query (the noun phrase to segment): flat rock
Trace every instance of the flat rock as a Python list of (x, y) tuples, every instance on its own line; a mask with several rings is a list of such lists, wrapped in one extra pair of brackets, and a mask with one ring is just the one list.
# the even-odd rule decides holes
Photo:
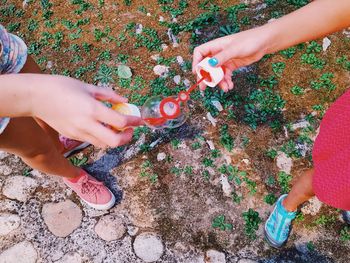
[(9, 153), (8, 153), (4, 151), (0, 151), (0, 160), (1, 160), (7, 157), (8, 155), (9, 157)]
[(23, 241), (11, 247), (4, 251), (0, 254), (0, 263), (35, 263), (37, 260), (37, 256), (38, 258), (37, 252), (31, 243), (27, 241)]
[(226, 263), (225, 254), (216, 250), (211, 249), (206, 252), (206, 256), (205, 261), (207, 263)]
[(315, 216), (320, 210), (322, 206), (322, 202), (320, 201), (315, 197), (314, 197), (310, 199), (306, 205), (301, 208), (302, 213), (305, 214), (311, 214), (309, 215)]
[(1, 213), (0, 216), (0, 236), (3, 236), (8, 234), (13, 230), (17, 229), (20, 226), (21, 220), (19, 216), (14, 214), (5, 213)]
[(162, 255), (164, 251), (164, 247), (162, 242), (159, 236), (155, 233), (150, 232), (146, 232), (137, 236), (133, 244), (134, 250), (137, 256), (146, 262), (153, 262), (159, 260)]
[(38, 183), (33, 178), (22, 176), (12, 176), (7, 179), (3, 188), (3, 194), (7, 197), (11, 199), (15, 199), (19, 201), (24, 202), (28, 200), (30, 196), (35, 190), (35, 189), (38, 185)]
[(169, 67), (168, 67), (164, 65), (156, 65), (153, 69), (153, 71), (156, 75), (161, 76), (165, 76), (167, 75), (169, 71)]
[(115, 216), (109, 215), (100, 218), (99, 222), (95, 225), (95, 233), (102, 239), (106, 241), (110, 241), (115, 240), (122, 238), (122, 237), (126, 231), (126, 229), (123, 222), (121, 218)]
[(173, 79), (173, 80), (176, 85), (179, 85), (181, 82), (181, 76), (179, 75), (175, 75)]
[(82, 219), (82, 212), (78, 206), (70, 200), (65, 200), (67, 201), (56, 203), (48, 203), (44, 204), (42, 211), (42, 215), (45, 222), (48, 228), (55, 236), (60, 237), (65, 237), (72, 233), (74, 230), (80, 226)]
[(7, 165), (1, 165), (0, 168), (0, 175), (4, 175), (7, 176), (11, 174), (12, 173), (12, 169)]
[(225, 196), (230, 197), (232, 192), (232, 190), (231, 186), (228, 181), (228, 179), (226, 175), (221, 174), (220, 178), (220, 182), (222, 186), (222, 190), (223, 190)]
[(166, 157), (166, 153), (162, 152), (161, 152), (157, 154), (157, 161), (163, 161)]
[(323, 51), (326, 51), (329, 47), (331, 45), (331, 41), (328, 37), (324, 37), (326, 38), (323, 38), (323, 44), (322, 42)]
[(81, 257), (78, 253), (74, 252), (70, 252), (70, 253), (65, 254), (62, 258), (54, 262), (59, 263), (80, 263), (82, 262), (82, 258)]
[(211, 123), (215, 128), (217, 121), (213, 116), (212, 116), (210, 112), (208, 112), (206, 116), (206, 117)]
[(284, 171), (285, 173), (290, 174), (292, 168), (293, 162), (294, 161), (283, 152), (278, 152), (278, 154), (276, 160), (276, 164), (280, 171)]

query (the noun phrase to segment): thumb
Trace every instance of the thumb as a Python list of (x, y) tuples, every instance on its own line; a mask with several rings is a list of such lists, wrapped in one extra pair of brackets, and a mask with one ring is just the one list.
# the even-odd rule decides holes
[(124, 103), (128, 101), (127, 98), (125, 98), (117, 94), (112, 88), (106, 87), (98, 87), (90, 84), (88, 88), (90, 93), (95, 99), (102, 101), (107, 101), (113, 103)]

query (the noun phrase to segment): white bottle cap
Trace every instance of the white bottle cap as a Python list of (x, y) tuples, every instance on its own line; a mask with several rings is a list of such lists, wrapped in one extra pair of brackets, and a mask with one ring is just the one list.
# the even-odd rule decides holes
[(222, 80), (224, 77), (224, 72), (222, 68), (220, 67), (214, 67), (209, 64), (210, 57), (206, 57), (206, 58), (202, 60), (199, 64), (196, 65), (196, 72), (199, 78), (203, 78), (203, 76), (201, 73), (202, 69), (203, 70), (210, 74), (211, 80), (212, 81), (209, 81), (205, 79), (203, 81), (206, 85), (210, 87), (214, 87), (218, 85)]

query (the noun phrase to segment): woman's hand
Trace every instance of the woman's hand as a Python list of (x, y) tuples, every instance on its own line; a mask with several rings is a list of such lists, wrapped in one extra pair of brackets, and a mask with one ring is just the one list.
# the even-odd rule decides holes
[[(231, 78), (233, 71), (239, 68), (253, 63), (261, 59), (266, 54), (267, 50), (268, 36), (267, 37), (268, 32), (261, 28), (253, 29), (213, 40), (195, 48), (193, 58), (193, 72), (195, 75), (195, 67), (200, 61), (209, 56), (216, 59), (217, 63), (216, 67), (223, 66), (225, 73), (224, 79), (219, 83), (219, 87), (226, 92), (232, 89), (234, 85)], [(200, 83), (200, 87), (203, 91), (206, 87), (204, 83)]]
[(97, 146), (102, 147), (110, 146), (114, 147), (125, 144), (131, 140), (133, 132), (131, 128), (117, 133), (101, 123), (122, 129), (126, 127), (138, 126), (142, 124), (141, 118), (123, 115), (105, 106), (101, 101), (108, 101), (112, 103), (125, 102), (128, 100), (116, 94), (112, 89), (96, 87), (68, 77), (30, 74), (25, 74), (28, 75), (28, 82), (31, 89), (31, 115), (40, 118), (53, 128), (63, 135), (73, 139), (89, 142)]

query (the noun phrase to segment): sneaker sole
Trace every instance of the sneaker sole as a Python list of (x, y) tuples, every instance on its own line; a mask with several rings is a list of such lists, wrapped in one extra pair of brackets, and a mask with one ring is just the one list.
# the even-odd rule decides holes
[(86, 142), (85, 142), (81, 144), (75, 148), (63, 154), (64, 157), (67, 158), (73, 154), (84, 149), (89, 146), (90, 146), (90, 143)]
[(107, 210), (113, 207), (116, 201), (116, 199), (113, 193), (109, 190), (108, 190), (111, 194), (112, 198), (111, 199), (108, 203), (99, 205), (97, 204), (90, 203), (80, 197), (82, 201), (83, 201), (89, 206), (97, 210)]
[(266, 229), (264, 227), (264, 233), (265, 239), (270, 246), (277, 249), (281, 249), (286, 242), (285, 242), (281, 244), (277, 244), (271, 240), (268, 234), (267, 233)]

